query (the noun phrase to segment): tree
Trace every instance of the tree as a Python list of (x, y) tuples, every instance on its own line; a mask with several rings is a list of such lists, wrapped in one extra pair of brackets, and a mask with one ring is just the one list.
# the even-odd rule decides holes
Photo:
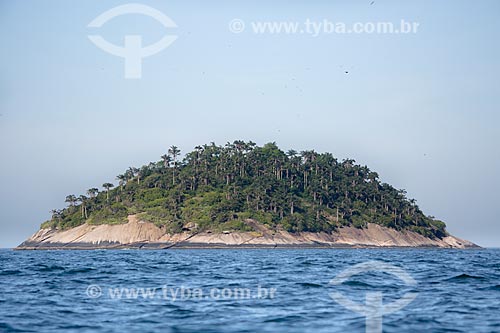
[(137, 177), (138, 184), (140, 182), (139, 177), (139, 169), (134, 167), (129, 167), (125, 173), (126, 177), (127, 177), (127, 181), (131, 180)]
[(127, 181), (127, 176), (125, 174), (121, 174), (117, 176), (116, 179), (119, 180), (119, 184), (122, 189), (125, 185)]
[(77, 201), (78, 200), (76, 196), (74, 195), (70, 195), (66, 196), (65, 202), (69, 204), (69, 206), (73, 207)]
[(92, 188), (88, 190), (87, 193), (88, 196), (93, 199), (94, 198), (95, 198), (99, 191), (97, 188)]
[(53, 209), (49, 212), (51, 212), (52, 218), (53, 220), (58, 221), (60, 220), (62, 216), (62, 212), (61, 210)]
[(180, 151), (177, 146), (173, 145), (169, 148), (168, 152), (171, 157), (172, 157), (173, 163), (172, 180), (172, 184), (175, 185), (175, 178), (177, 166), (177, 158), (180, 154)]
[(297, 155), (297, 151), (295, 150), (291, 149), (286, 152), (286, 153), (289, 158), (292, 158), (296, 156)]
[(168, 169), (168, 168), (170, 165), (171, 161), (172, 161), (170, 156), (166, 154), (165, 154), (161, 156), (163, 163), (163, 165), (164, 169)]
[(88, 198), (85, 196), (84, 195), (80, 195), (77, 200), (81, 202), (81, 210), (82, 218), (88, 219), (87, 210), (87, 204)]
[(106, 189), (106, 198), (108, 202), (109, 200), (109, 190), (115, 186), (111, 183), (105, 183), (101, 186), (105, 189)]

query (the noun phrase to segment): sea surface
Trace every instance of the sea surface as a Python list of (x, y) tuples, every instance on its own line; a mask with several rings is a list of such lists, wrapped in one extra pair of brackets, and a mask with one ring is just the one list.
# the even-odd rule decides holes
[[(382, 318), (383, 332), (500, 332), (500, 249), (456, 250), (416, 249), (276, 249), (211, 250), (173, 250), (157, 251), (123, 250), (57, 251), (22, 251), (0, 250), (0, 332), (301, 332), (365, 332), (366, 322)], [(411, 303), (392, 313), (368, 312), (366, 303), (373, 304), (373, 295), (381, 295), (383, 304), (390, 304), (407, 295), (417, 295)], [(343, 306), (331, 295), (340, 295), (359, 305), (353, 310)], [(387, 307), (386, 312), (395, 310)]]

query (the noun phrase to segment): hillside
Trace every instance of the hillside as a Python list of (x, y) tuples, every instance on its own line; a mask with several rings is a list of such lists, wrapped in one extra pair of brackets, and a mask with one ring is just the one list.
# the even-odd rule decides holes
[(279, 149), (275, 143), (269, 143), (261, 147), (251, 142), (236, 141), (219, 147), (213, 143), (197, 147), (180, 159), (180, 150), (173, 145), (159, 161), (149, 163), (139, 168), (131, 167), (117, 177), (118, 184), (107, 183), (102, 185), (103, 189), (90, 188), (85, 195), (67, 195), (66, 200), (67, 208), (53, 211), (52, 219), (43, 224), (41, 228), (63, 231), (83, 225), (124, 224), (131, 215), (162, 228), (167, 234), (178, 234), (188, 230), (195, 232), (224, 232), (228, 231), (255, 232), (254, 228), (245, 221), (254, 220), (274, 231), (284, 231), (292, 234), (303, 232), (320, 233), (332, 233), (344, 227), (363, 229), (372, 224), (399, 231), (410, 231), (430, 239), (442, 239), (448, 235), (444, 223), (424, 214), (413, 199), (408, 199), (405, 192), (380, 181), (378, 174), (350, 159), (339, 161), (331, 153), (318, 153), (312, 150), (299, 152), (292, 150), (285, 152)]

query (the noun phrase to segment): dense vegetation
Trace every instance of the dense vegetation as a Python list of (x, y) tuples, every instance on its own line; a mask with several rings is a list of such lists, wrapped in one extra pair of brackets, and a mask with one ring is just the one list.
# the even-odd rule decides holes
[(442, 237), (446, 235), (444, 223), (424, 215), (414, 200), (406, 198), (406, 192), (380, 182), (378, 174), (350, 159), (339, 161), (331, 154), (312, 151), (297, 152), (293, 150), (284, 153), (273, 142), (260, 147), (251, 142), (236, 141), (222, 146), (211, 144), (196, 147), (181, 160), (179, 148), (172, 146), (160, 160), (138, 168), (131, 167), (124, 174), (117, 176), (118, 184), (104, 183), (102, 192), (95, 188), (89, 189), (86, 195), (67, 195), (66, 200), (68, 207), (61, 210), (54, 210), (52, 220), (45, 222), (44, 227), (70, 228), (83, 224), (124, 223), (128, 214), (139, 214), (142, 220), (150, 221), (165, 228), (170, 232), (179, 232), (188, 224), (199, 230), (252, 230), (245, 222), (249, 217), (273, 228), (282, 228), (291, 232), (310, 231), (334, 231), (337, 227), (350, 225), (361, 229), (371, 222), (399, 230), (409, 229), (430, 237)]

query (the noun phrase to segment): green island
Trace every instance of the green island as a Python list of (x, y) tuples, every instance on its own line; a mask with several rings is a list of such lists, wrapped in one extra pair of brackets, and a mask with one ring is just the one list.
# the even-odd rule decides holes
[(222, 146), (212, 143), (196, 147), (181, 159), (179, 149), (172, 145), (159, 161), (152, 162), (139, 168), (131, 167), (117, 177), (118, 184), (104, 183), (101, 190), (92, 187), (85, 195), (70, 195), (66, 197), (67, 207), (60, 210), (52, 210), (52, 219), (42, 224), (42, 228), (65, 230), (87, 223), (91, 225), (127, 223), (127, 216), (135, 214), (143, 221), (151, 222), (173, 234), (182, 232), (188, 222), (198, 231), (252, 231), (252, 227), (244, 221), (251, 219), (259, 222), (274, 230), (279, 229), (294, 233), (307, 231), (312, 232), (332, 232), (341, 227), (350, 226), (361, 229), (372, 223), (398, 230), (410, 230), (432, 239), (440, 239), (448, 235), (445, 223), (423, 213), (413, 199), (408, 199), (405, 192), (380, 181), (378, 174), (350, 159), (338, 160), (330, 153), (319, 153), (312, 150), (298, 152), (294, 150), (281, 151), (275, 143), (268, 143), (261, 147), (252, 142), (236, 141)]

